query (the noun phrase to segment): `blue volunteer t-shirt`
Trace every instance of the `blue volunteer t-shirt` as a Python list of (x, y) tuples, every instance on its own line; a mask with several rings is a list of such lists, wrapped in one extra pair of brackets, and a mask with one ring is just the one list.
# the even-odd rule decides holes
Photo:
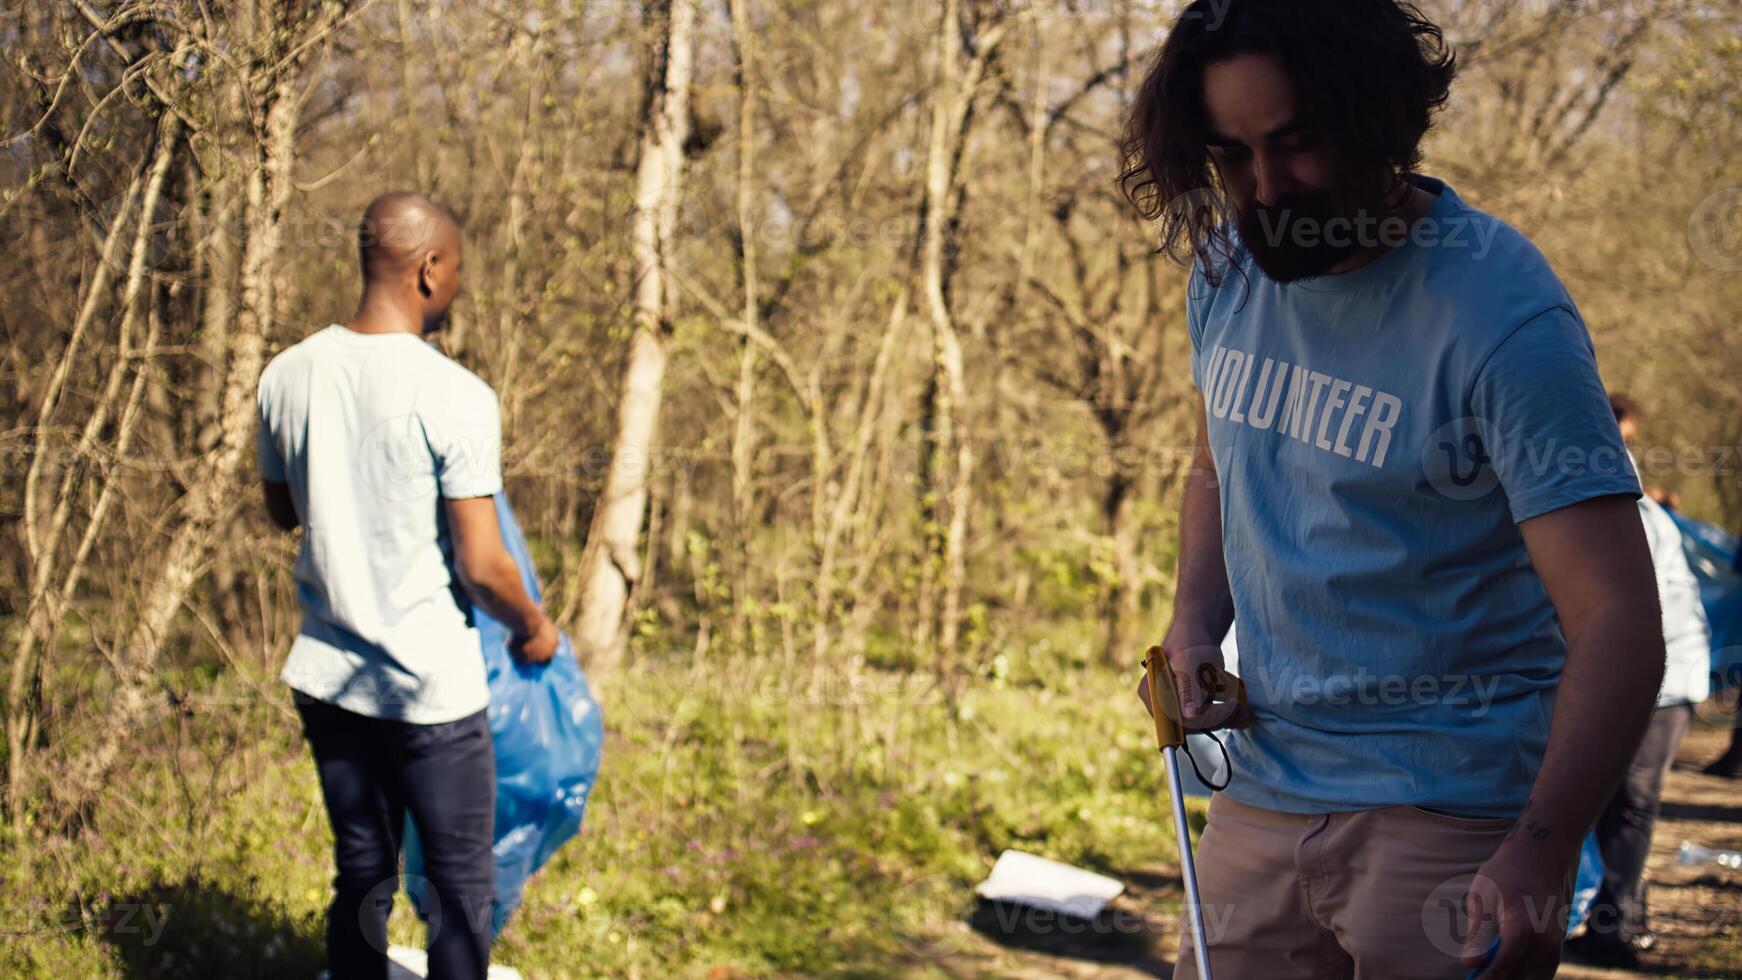
[(1314, 813), (1409, 804), (1472, 816), (1513, 816), (1521, 809), (1542, 761), (1566, 646), (1553, 608), (1529, 560), (1517, 523), (1590, 498), (1640, 490), (1611, 411), (1587, 331), (1571, 299), (1542, 255), (1517, 230), (1467, 205), (1441, 180), (1415, 177), (1438, 200), (1401, 245), (1354, 272), (1280, 285), (1263, 276), (1242, 248), (1216, 288), (1195, 273), (1189, 299), (1193, 379), (1206, 401), (1209, 441), (1219, 476), (1224, 549), (1239, 633), (1239, 668), (1259, 721), (1228, 739), (1234, 776), (1226, 792), (1241, 803), (1285, 812)]

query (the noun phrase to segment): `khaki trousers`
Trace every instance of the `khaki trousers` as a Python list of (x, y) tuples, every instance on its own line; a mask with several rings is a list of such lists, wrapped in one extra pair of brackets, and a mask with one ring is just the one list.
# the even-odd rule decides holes
[[(1287, 814), (1247, 806), (1218, 793), (1212, 797), (1207, 827), (1197, 848), (1197, 866), (1213, 980), (1461, 980), (1468, 972), (1458, 961), (1466, 931), (1463, 901), (1475, 871), (1492, 855), (1514, 823), (1510, 818), (1465, 818), (1407, 806), (1317, 815)], [(1183, 920), (1175, 980), (1198, 980), (1190, 931)], [(1556, 927), (1564, 929), (1564, 900), (1571, 890), (1571, 868)]]

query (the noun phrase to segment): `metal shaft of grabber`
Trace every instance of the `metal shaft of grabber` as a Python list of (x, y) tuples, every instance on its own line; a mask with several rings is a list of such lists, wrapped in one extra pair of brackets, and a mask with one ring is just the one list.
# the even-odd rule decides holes
[(1188, 822), (1186, 816), (1181, 778), (1178, 767), (1178, 748), (1167, 747), (1162, 750), (1169, 786), (1173, 818), (1176, 829), (1182, 877), (1186, 894), (1186, 913), (1192, 933), (1193, 948), (1198, 973), (1201, 980), (1211, 980), (1206, 933)]
[(1185, 742), (1179, 693), (1165, 654), (1159, 646), (1150, 648), (1144, 662), (1147, 686), (1150, 696), (1150, 710), (1155, 726), (1158, 745), (1164, 760), (1186, 900), (1185, 915), (1191, 931), (1193, 951), (1200, 980), (1211, 980), (1206, 932), (1179, 768), (1179, 753)]

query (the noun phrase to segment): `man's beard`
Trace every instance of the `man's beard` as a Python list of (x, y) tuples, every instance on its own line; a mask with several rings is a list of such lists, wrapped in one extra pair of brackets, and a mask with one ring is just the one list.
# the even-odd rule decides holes
[(1331, 191), (1317, 190), (1288, 194), (1272, 206), (1253, 202), (1240, 209), (1238, 219), (1239, 234), (1261, 271), (1274, 282), (1285, 283), (1326, 275), (1334, 267), (1373, 243), (1371, 233), (1384, 213), (1364, 206), (1348, 208)]

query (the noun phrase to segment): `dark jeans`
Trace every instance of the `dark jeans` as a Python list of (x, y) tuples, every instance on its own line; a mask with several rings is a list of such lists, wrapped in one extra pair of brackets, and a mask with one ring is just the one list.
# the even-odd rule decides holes
[(1648, 729), (1623, 781), (1599, 817), (1595, 827), (1604, 867), (1603, 881), (1590, 911), (1590, 929), (1599, 935), (1609, 933), (1622, 940), (1636, 939), (1648, 932), (1645, 887), (1642, 876), (1649, 855), (1652, 833), (1659, 809), (1662, 784), (1693, 715), (1693, 706), (1684, 704), (1657, 708), (1652, 714)]
[(407, 809), (415, 822), (425, 858), (425, 872), (435, 895), (427, 926), (430, 980), (482, 980), (488, 970), (493, 890), (492, 834), (495, 770), (492, 742), (485, 711), (445, 724), (420, 725), (363, 716), (299, 694), (294, 696), (315, 760), (334, 835), (335, 896), (327, 918), (327, 964), (333, 980), (383, 980), (388, 974), (386, 923), (398, 888), (398, 858)]

